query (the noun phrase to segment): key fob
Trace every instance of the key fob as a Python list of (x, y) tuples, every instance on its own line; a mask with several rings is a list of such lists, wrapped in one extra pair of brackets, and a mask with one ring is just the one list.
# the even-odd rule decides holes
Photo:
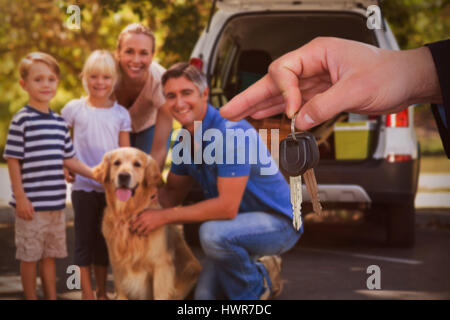
[(279, 159), (281, 168), (290, 176), (297, 176), (302, 174), (307, 170), (316, 166), (320, 158), (319, 150), (315, 139), (314, 135), (308, 132), (296, 132), (294, 140), (292, 133), (280, 142), (280, 157)]

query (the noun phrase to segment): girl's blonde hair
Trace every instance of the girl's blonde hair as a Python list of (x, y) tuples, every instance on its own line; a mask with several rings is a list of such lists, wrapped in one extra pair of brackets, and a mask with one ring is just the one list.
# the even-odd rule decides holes
[(119, 79), (119, 74), (117, 70), (117, 65), (116, 61), (113, 56), (109, 51), (105, 50), (94, 50), (89, 56), (85, 62), (83, 69), (80, 75), (82, 80), (83, 86), (86, 92), (89, 93), (87, 83), (87, 78), (90, 74), (94, 73), (98, 73), (110, 75), (113, 79), (113, 83), (110, 94), (114, 89), (115, 85)]
[(143, 34), (151, 38), (153, 46), (152, 47), (152, 53), (154, 53), (155, 49), (155, 38), (154, 34), (151, 29), (139, 23), (133, 23), (124, 28), (121, 32), (118, 37), (117, 44), (117, 51), (120, 51), (122, 42), (125, 35), (130, 33), (133, 34)]

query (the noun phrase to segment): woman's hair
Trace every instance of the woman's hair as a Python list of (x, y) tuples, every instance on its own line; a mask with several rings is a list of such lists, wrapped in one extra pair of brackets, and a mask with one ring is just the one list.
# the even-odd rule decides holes
[(83, 86), (86, 92), (89, 93), (87, 85), (87, 78), (90, 74), (99, 72), (98, 73), (110, 75), (113, 79), (113, 84), (111, 89), (111, 93), (114, 89), (114, 87), (118, 80), (119, 76), (117, 69), (117, 64), (115, 60), (110, 52), (106, 50), (94, 50), (89, 56), (85, 62), (83, 69), (80, 75), (82, 79)]
[(205, 75), (196, 67), (185, 62), (180, 62), (170, 67), (163, 75), (161, 81), (163, 87), (167, 81), (172, 78), (177, 78), (184, 77), (193, 82), (198, 89), (201, 95), (207, 87), (207, 81)]
[(117, 50), (120, 50), (123, 39), (124, 38), (126, 34), (143, 34), (151, 38), (153, 44), (152, 49), (152, 53), (154, 53), (155, 49), (155, 38), (154, 34), (151, 29), (139, 23), (133, 23), (124, 28), (121, 32), (118, 37), (117, 44)]
[(59, 79), (60, 75), (60, 69), (58, 64), (56, 60), (50, 55), (45, 53), (39, 52), (31, 52), (24, 58), (20, 62), (19, 67), (19, 71), (21, 79), (25, 80), (27, 77), (30, 69), (33, 63), (40, 62), (45, 64), (56, 74)]

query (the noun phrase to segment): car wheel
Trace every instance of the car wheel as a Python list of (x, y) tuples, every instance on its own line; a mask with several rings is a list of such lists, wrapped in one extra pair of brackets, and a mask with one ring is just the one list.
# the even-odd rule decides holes
[(414, 246), (415, 238), (415, 216), (414, 201), (407, 201), (406, 203), (389, 205), (386, 219), (387, 225), (387, 241), (389, 246), (396, 247), (409, 248)]

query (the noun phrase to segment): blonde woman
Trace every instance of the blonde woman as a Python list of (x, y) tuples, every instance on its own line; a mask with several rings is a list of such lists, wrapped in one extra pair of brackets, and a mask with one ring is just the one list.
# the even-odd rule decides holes
[(120, 104), (127, 108), (130, 114), (132, 123), (132, 132), (130, 136), (131, 145), (151, 155), (159, 164), (161, 169), (163, 168), (172, 126), (172, 118), (169, 112), (164, 108), (165, 100), (161, 87), (161, 76), (166, 70), (153, 60), (155, 49), (155, 38), (153, 32), (142, 24), (130, 24), (120, 34), (117, 41), (116, 56), (121, 74), (121, 80), (115, 87), (115, 97)]
[[(129, 146), (129, 133), (131, 129), (131, 122), (129, 114), (125, 108), (110, 99), (114, 86), (118, 79), (118, 74), (114, 57), (107, 50), (96, 50), (88, 57), (83, 68), (82, 75), (83, 86), (88, 94), (87, 97), (70, 101), (62, 110), (62, 115), (69, 127), (73, 128), (75, 150), (79, 159), (90, 167), (98, 165), (106, 152), (121, 147)], [(72, 189), (72, 203), (75, 214), (75, 264), (80, 267), (82, 299), (95, 299), (91, 283), (91, 265), (94, 265), (97, 289), (96, 294), (97, 299), (106, 299), (106, 283), (108, 260), (107, 246), (101, 231), (101, 223), (106, 202), (104, 191), (102, 186), (94, 180), (76, 176)]]

